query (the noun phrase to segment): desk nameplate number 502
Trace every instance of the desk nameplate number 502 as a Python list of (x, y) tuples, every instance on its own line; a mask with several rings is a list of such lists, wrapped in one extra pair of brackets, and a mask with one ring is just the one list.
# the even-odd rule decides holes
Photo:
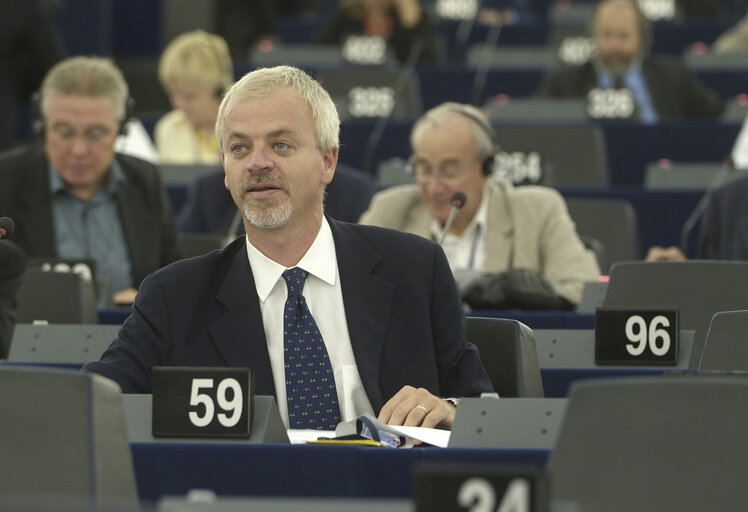
[(152, 432), (153, 437), (202, 437), (225, 438), (249, 438), (254, 398), (251, 374), (249, 368), (166, 367), (156, 367), (153, 369)]
[(600, 365), (676, 365), (678, 356), (679, 316), (678, 310), (617, 310), (597, 309), (595, 313), (595, 362)]

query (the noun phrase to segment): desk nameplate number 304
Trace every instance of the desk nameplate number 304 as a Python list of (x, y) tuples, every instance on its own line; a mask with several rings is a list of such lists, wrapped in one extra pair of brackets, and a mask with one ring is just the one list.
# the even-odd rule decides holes
[(254, 398), (251, 374), (249, 368), (168, 367), (156, 367), (153, 369), (152, 432), (153, 437), (202, 437), (225, 438), (249, 438)]
[(679, 341), (679, 310), (619, 310), (597, 309), (595, 313), (595, 362), (600, 365), (677, 365)]

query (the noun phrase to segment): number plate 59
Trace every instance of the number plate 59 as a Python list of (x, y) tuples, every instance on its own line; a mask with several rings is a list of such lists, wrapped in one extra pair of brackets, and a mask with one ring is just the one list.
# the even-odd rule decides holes
[(246, 368), (204, 368), (182, 367), (158, 367), (153, 369), (153, 418), (152, 431), (154, 436), (189, 437), (248, 437), (250, 432), (252, 402), (251, 372)]

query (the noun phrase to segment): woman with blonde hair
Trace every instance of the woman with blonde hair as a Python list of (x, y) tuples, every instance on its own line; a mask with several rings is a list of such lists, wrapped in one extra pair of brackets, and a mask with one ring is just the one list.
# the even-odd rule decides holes
[(214, 126), (222, 95), (233, 83), (233, 65), (227, 44), (220, 36), (198, 30), (178, 35), (163, 51), (159, 64), (159, 79), (167, 94), (174, 109), (162, 117), (155, 126), (155, 143), (162, 163), (207, 164), (220, 163), (219, 147), (214, 134)]

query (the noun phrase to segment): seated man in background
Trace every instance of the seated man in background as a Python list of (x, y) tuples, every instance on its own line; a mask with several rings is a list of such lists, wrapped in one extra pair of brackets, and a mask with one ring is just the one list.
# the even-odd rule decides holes
[(201, 30), (180, 34), (164, 49), (159, 62), (159, 79), (167, 94), (174, 109), (159, 119), (154, 128), (154, 139), (161, 163), (202, 164), (219, 164), (220, 153), (214, 131), (216, 117), (222, 96), (234, 81), (233, 63), (227, 44), (221, 37)]
[[(254, 70), (239, 80), (223, 98), (215, 129), (222, 149), (225, 185), (242, 214), (246, 234), (222, 250), (182, 260), (152, 274), (143, 283), (131, 315), (100, 360), (83, 368), (113, 378), (125, 392), (150, 393), (153, 366), (228, 366), (252, 368), (255, 394), (275, 396), (286, 428), (333, 430), (339, 421), (351, 421), (365, 413), (379, 414), (379, 419), (390, 424), (450, 428), (457, 409), (443, 397), (477, 396), (492, 389), (476, 347), (466, 341), (465, 319), (455, 283), (442, 248), (428, 240), (392, 230), (341, 222), (324, 215), (324, 192), (334, 175), (338, 157), (340, 120), (333, 101), (321, 85), (297, 68), (281, 66)], [(328, 376), (309, 383), (319, 374)]]
[[(598, 103), (606, 103), (602, 95), (596, 101), (590, 93), (594, 90), (614, 89), (623, 90), (631, 95), (633, 104), (628, 117), (635, 118), (646, 124), (653, 124), (662, 119), (677, 118), (715, 118), (722, 114), (723, 106), (722, 101), (679, 61), (647, 55), (651, 35), (648, 22), (634, 0), (604, 0), (597, 5), (593, 17), (592, 30), (597, 54), (589, 61), (580, 65), (564, 66), (549, 73), (542, 82), (539, 95), (545, 97), (569, 98), (576, 97), (587, 98), (604, 111), (607, 107)], [(612, 108), (617, 101), (611, 99), (608, 106)]]
[(136, 158), (115, 153), (115, 141), (125, 121), (128, 88), (120, 71), (108, 59), (87, 57), (73, 57), (59, 63), (51, 69), (42, 84), (40, 106), (43, 125), (43, 142), (13, 149), (0, 156), (0, 215), (12, 217), (16, 225), (14, 240), (30, 258), (48, 257), (75, 260), (93, 259), (96, 265), (96, 275), (101, 278), (99, 289), (114, 292), (112, 303), (130, 304), (142, 279), (155, 270), (179, 258), (175, 220), (156, 167)]
[[(225, 175), (222, 169), (196, 177), (189, 187), (187, 201), (179, 213), (177, 220), (179, 230), (183, 232), (224, 234), (230, 239), (243, 232), (243, 223), (240, 222), (241, 216), (225, 186)], [(325, 211), (327, 215), (338, 220), (355, 223), (368, 206), (373, 195), (378, 189), (377, 181), (369, 174), (338, 163), (333, 181), (326, 187), (325, 202)]]
[[(748, 260), (748, 176), (728, 181), (711, 191), (705, 208), (700, 227), (699, 242), (696, 254), (697, 259), (738, 260)], [(654, 246), (649, 249), (645, 261), (678, 261), (687, 259), (682, 250), (674, 246), (666, 247)]]
[[(533, 271), (549, 281), (555, 292), (571, 306), (580, 302), (584, 282), (598, 279), (600, 271), (595, 255), (586, 249), (577, 234), (562, 197), (553, 189), (536, 186), (515, 187), (510, 183), (491, 178), (493, 159), (497, 146), (493, 130), (484, 114), (473, 106), (454, 103), (444, 103), (426, 112), (414, 125), (411, 133), (412, 167), (417, 183), (390, 188), (375, 195), (368, 211), (361, 217), (360, 222), (402, 230), (436, 240), (441, 240), (451, 266), (457, 276), (462, 269), (499, 273), (514, 269), (523, 269)], [(456, 210), (452, 224), (445, 226), (453, 210), (452, 199), (457, 191), (465, 194), (464, 206)]]

